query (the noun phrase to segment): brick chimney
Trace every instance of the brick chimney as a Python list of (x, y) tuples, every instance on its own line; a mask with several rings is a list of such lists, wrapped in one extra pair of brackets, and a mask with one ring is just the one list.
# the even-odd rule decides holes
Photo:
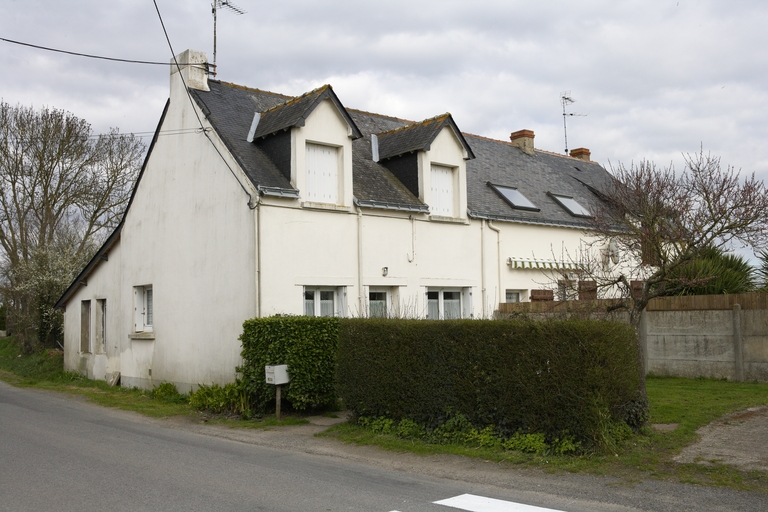
[(590, 161), (590, 157), (591, 153), (589, 149), (585, 148), (577, 148), (570, 151), (570, 156), (580, 159), (584, 161)]
[(524, 152), (530, 155), (534, 155), (534, 132), (530, 130), (525, 129), (514, 132), (510, 135), (510, 139), (513, 145), (518, 147)]

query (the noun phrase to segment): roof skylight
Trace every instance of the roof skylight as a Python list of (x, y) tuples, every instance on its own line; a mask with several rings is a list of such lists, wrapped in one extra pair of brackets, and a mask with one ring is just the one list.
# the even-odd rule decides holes
[(493, 184), (489, 182), (488, 185), (494, 190), (511, 206), (517, 209), (535, 211), (539, 211), (539, 209), (518, 190), (516, 188)]
[(568, 211), (571, 215), (581, 217), (592, 217), (591, 213), (573, 198), (569, 196), (559, 195), (550, 193), (549, 195), (555, 199), (562, 207)]

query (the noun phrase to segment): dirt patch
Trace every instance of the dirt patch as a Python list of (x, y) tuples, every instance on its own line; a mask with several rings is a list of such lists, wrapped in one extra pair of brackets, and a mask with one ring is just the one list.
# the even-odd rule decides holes
[(743, 470), (755, 470), (768, 471), (768, 406), (751, 408), (727, 415), (697, 430), (701, 438), (698, 442), (684, 449), (674, 460), (678, 462), (711, 465), (715, 463), (731, 465)]

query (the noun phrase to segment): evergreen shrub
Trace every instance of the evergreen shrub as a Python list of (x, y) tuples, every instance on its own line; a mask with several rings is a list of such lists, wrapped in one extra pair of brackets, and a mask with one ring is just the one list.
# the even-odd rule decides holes
[(265, 365), (287, 364), (291, 383), (283, 386), (281, 396), (294, 410), (334, 407), (337, 403), (335, 380), (339, 318), (329, 317), (275, 316), (264, 318), (254, 318), (244, 322), (241, 336), (243, 365), (237, 370), (242, 374), (243, 384), (250, 396), (251, 403), (255, 410), (262, 411), (274, 407), (275, 395), (275, 386), (265, 383)]
[(445, 424), (459, 417), (480, 429), (492, 425), (500, 438), (510, 438), (519, 433), (542, 433), (550, 443), (565, 436), (574, 442), (594, 446), (605, 445), (604, 437), (612, 425), (627, 424), (627, 412), (638, 399), (639, 382), (634, 331), (630, 326), (615, 322), (580, 320), (534, 322), (525, 320), (501, 320), (487, 321), (465, 320), (443, 321), (375, 319), (344, 319), (339, 326), (338, 390), (348, 408), (360, 417), (389, 418), (396, 424), (407, 419), (437, 434), (447, 434)]

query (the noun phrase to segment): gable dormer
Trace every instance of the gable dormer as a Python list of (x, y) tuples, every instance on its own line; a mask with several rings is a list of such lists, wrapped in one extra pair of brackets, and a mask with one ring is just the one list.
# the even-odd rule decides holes
[(353, 199), (352, 190), (352, 141), (363, 136), (329, 84), (276, 106), (264, 112), (256, 113), (247, 139), (259, 146), (298, 191), (303, 205), (310, 206), (351, 207)]
[(373, 158), (387, 168), (416, 196), (430, 207), (430, 214), (435, 217), (466, 219), (466, 161), (475, 158), (474, 154), (450, 115), (447, 113), (442, 115), (387, 132), (372, 136)]

